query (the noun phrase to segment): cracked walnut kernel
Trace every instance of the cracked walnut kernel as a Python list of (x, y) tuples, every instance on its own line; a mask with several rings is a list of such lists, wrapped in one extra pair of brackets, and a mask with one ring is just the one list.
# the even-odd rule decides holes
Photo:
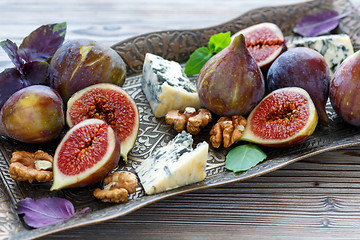
[(176, 110), (172, 110), (167, 113), (165, 117), (165, 119), (166, 123), (174, 125), (174, 129), (178, 132), (180, 132), (186, 129), (186, 131), (193, 135), (195, 135), (199, 133), (201, 129), (205, 127), (212, 119), (210, 111), (206, 109), (199, 109), (197, 112), (196, 109), (191, 107), (187, 107), (184, 111)]
[(210, 132), (210, 140), (214, 148), (219, 148), (222, 142), (225, 148), (229, 147), (234, 143), (239, 140), (242, 136), (242, 132), (244, 131), (246, 124), (246, 120), (243, 116), (239, 115), (234, 115), (231, 119), (227, 117), (221, 117), (218, 121), (212, 128)]
[[(39, 150), (34, 153), (23, 151), (19, 151), (13, 152), (12, 157), (10, 163), (9, 171), (12, 178), (17, 181), (28, 181), (31, 183), (35, 180), (39, 182), (46, 182), (52, 180), (53, 176), (52, 167), (53, 157), (47, 153), (41, 150)], [(46, 166), (44, 170), (44, 166)]]
[(116, 202), (114, 203), (127, 202), (128, 200), (128, 194), (135, 193), (137, 185), (137, 178), (135, 174), (128, 172), (122, 171), (120, 172), (116, 172), (108, 176), (104, 180), (104, 185), (105, 185), (103, 189), (98, 188), (94, 190), (93, 194), (96, 198), (100, 199), (104, 202)]

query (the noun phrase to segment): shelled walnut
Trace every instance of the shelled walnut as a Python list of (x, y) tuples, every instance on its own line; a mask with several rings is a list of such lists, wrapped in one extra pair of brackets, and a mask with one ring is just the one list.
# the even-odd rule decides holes
[(231, 146), (231, 145), (237, 141), (242, 137), (242, 133), (245, 128), (246, 124), (246, 120), (243, 116), (239, 115), (234, 115), (231, 119), (227, 117), (221, 117), (218, 121), (212, 128), (210, 132), (211, 137), (210, 138), (213, 147), (218, 148), (219, 148), (222, 142), (223, 142), (223, 146), (226, 148)]
[(41, 150), (39, 150), (34, 153), (23, 151), (19, 151), (13, 152), (10, 162), (11, 163), (9, 169), (10, 174), (13, 179), (19, 181), (28, 181), (31, 183), (35, 180), (39, 182), (46, 182), (52, 180), (53, 176), (52, 167), (53, 161), (53, 157), (47, 153)]
[(167, 113), (165, 117), (165, 119), (166, 123), (174, 125), (174, 129), (178, 132), (180, 132), (186, 129), (186, 131), (193, 135), (195, 135), (199, 133), (201, 129), (205, 127), (212, 119), (210, 111), (206, 109), (199, 109), (197, 112), (196, 109), (191, 107), (187, 107), (184, 111), (176, 110), (172, 110)]
[(98, 188), (94, 190), (93, 194), (96, 198), (100, 199), (104, 202), (116, 202), (114, 203), (127, 202), (128, 200), (128, 194), (134, 193), (138, 184), (136, 175), (129, 172), (122, 171), (120, 172), (116, 172), (108, 176), (104, 180), (104, 185), (105, 185), (103, 189)]

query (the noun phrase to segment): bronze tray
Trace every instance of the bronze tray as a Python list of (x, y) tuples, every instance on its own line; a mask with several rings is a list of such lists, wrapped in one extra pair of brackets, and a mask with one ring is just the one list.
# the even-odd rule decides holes
[[(228, 150), (221, 148), (217, 150), (210, 148), (210, 156), (208, 161), (206, 179), (202, 182), (152, 196), (146, 196), (139, 185), (136, 192), (130, 196), (128, 203), (124, 204), (105, 204), (93, 198), (92, 191), (101, 184), (83, 188), (69, 189), (53, 192), (49, 191), (51, 183), (37, 183), (17, 182), (11, 179), (8, 169), (10, 156), (13, 151), (20, 150), (34, 151), (40, 149), (53, 153), (56, 147), (56, 141), (50, 144), (38, 145), (25, 144), (0, 136), (0, 162), (2, 186), (0, 190), (0, 219), (1, 223), (0, 236), (13, 239), (24, 239), (35, 238), (72, 228), (104, 221), (124, 215), (159, 200), (175, 195), (197, 190), (249, 179), (276, 170), (289, 164), (316, 154), (340, 148), (353, 146), (360, 143), (360, 128), (356, 128), (345, 123), (335, 114), (329, 103), (326, 108), (332, 121), (329, 127), (318, 126), (314, 134), (306, 142), (293, 148), (276, 149), (262, 148), (269, 155), (267, 160), (245, 172), (238, 174), (224, 170), (225, 156)], [(175, 136), (176, 132), (161, 119), (155, 118), (141, 89), (140, 82), (143, 61), (145, 53), (149, 52), (183, 63), (196, 48), (206, 45), (210, 36), (216, 33), (229, 31), (233, 33), (246, 27), (262, 22), (272, 22), (278, 25), (286, 36), (291, 36), (293, 27), (300, 17), (315, 7), (327, 6), (341, 13), (348, 11), (353, 8), (349, 0), (317, 0), (299, 4), (276, 7), (270, 7), (253, 10), (229, 22), (209, 28), (193, 30), (161, 31), (138, 36), (113, 45), (114, 49), (122, 56), (127, 65), (128, 77), (124, 88), (134, 99), (138, 106), (140, 114), (140, 128), (139, 135), (134, 148), (130, 154), (128, 163), (117, 168), (131, 171), (156, 148), (164, 145)], [(27, 197), (37, 198), (55, 196), (69, 199), (74, 205), (77, 211), (85, 207), (91, 208), (88, 212), (64, 222), (38, 229), (30, 229), (23, 224), (21, 219), (16, 212), (16, 202)], [(335, 32), (340, 33), (346, 33), (350, 36), (356, 51), (360, 46), (360, 14), (356, 12), (342, 20)], [(194, 137), (195, 143), (205, 140), (209, 142), (208, 127), (198, 136)]]

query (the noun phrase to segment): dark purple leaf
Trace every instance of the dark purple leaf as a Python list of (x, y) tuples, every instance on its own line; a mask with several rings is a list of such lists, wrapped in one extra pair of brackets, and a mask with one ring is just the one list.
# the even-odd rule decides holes
[(48, 79), (48, 71), (49, 65), (47, 62), (37, 61), (33, 61), (31, 62), (25, 63), (23, 71), (24, 73), (25, 78), (31, 85), (42, 84), (46, 84)]
[(63, 42), (65, 37), (66, 29), (66, 22), (56, 24), (52, 24), (44, 25), (38, 28), (31, 33), (25, 38), (19, 48), (19, 54), (26, 62), (35, 61), (45, 61), (49, 58), (52, 57), (55, 52), (58, 48)]
[(310, 37), (328, 33), (337, 27), (341, 19), (349, 15), (359, 8), (360, 6), (358, 6), (343, 14), (339, 14), (335, 11), (330, 9), (325, 8), (321, 8), (308, 15), (304, 15), (299, 21), (294, 28), (294, 32), (295, 32), (303, 36)]
[(36, 200), (36, 201), (30, 198), (27, 198), (18, 202), (17, 206), (19, 214), (25, 214), (24, 221), (30, 226), (36, 228), (42, 227), (54, 224), (58, 222), (64, 221), (69, 219), (74, 216), (81, 214), (88, 210), (88, 207), (76, 213), (75, 212), (73, 204), (69, 201), (65, 199), (54, 197), (56, 198), (44, 198)]
[(302, 18), (300, 20), (297, 24), (294, 29), (294, 32), (307, 37), (315, 36), (329, 32), (337, 27), (340, 21), (339, 15), (336, 11), (328, 9), (322, 8), (324, 9), (319, 9), (312, 14), (306, 15)]
[(2, 41), (1, 40), (0, 45), (7, 54), (18, 70), (22, 73), (23, 65), (24, 64), (18, 53), (18, 49), (17, 45), (13, 42), (11, 40), (7, 39), (7, 40)]
[(0, 73), (0, 109), (11, 95), (17, 91), (27, 86), (27, 82), (23, 80), (21, 75), (19, 71), (17, 69), (13, 68), (8, 68), (6, 69)]

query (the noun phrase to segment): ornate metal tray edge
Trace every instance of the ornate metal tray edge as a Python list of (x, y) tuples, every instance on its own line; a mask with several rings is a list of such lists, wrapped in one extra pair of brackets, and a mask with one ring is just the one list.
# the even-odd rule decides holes
[[(113, 204), (102, 206), (95, 210), (61, 223), (40, 229), (27, 230), (16, 216), (14, 205), (9, 205), (7, 209), (11, 213), (3, 213), (11, 216), (12, 221), (8, 221), (7, 226), (0, 230), (0, 237), (15, 239), (30, 239), (77, 227), (100, 222), (125, 215), (149, 204), (165, 198), (184, 193), (244, 180), (259, 176), (278, 169), (296, 161), (324, 152), (360, 144), (360, 130), (342, 123), (329, 107), (329, 113), (334, 123), (328, 127), (319, 127), (311, 138), (300, 146), (288, 149), (264, 149), (269, 157), (265, 162), (241, 174), (224, 171), (223, 163), (226, 150), (211, 153), (212, 158), (210, 166), (207, 170), (207, 178), (202, 182), (153, 196), (145, 196), (141, 190), (137, 191), (126, 204)], [(293, 23), (282, 21), (289, 16), (301, 16), (314, 7), (325, 5), (330, 6), (341, 12), (345, 12), (353, 6), (348, 0), (319, 0), (298, 4), (269, 8), (255, 9), (233, 20), (221, 25), (204, 29), (190, 30), (165, 31), (143, 35), (124, 41), (113, 46), (123, 57), (128, 66), (130, 76), (141, 71), (143, 58), (146, 52), (151, 52), (176, 61), (183, 62), (193, 50), (207, 42), (208, 38), (216, 32), (227, 31), (237, 32), (235, 31), (259, 22), (269, 21), (277, 23), (281, 27), (285, 34), (291, 34)], [(342, 21), (338, 31), (348, 33), (353, 40), (355, 48), (358, 48), (360, 40), (357, 36), (351, 34), (350, 29), (360, 29), (359, 14), (355, 14)], [(1, 178), (11, 202), (15, 202), (24, 196), (24, 187), (8, 185), (11, 179), (6, 171), (2, 171)], [(133, 97), (137, 98), (145, 111), (150, 112), (141, 93), (138, 76), (128, 78), (125, 88)], [(162, 127), (161, 120), (156, 122), (152, 119), (148, 119), (149, 123), (154, 123), (155, 130), (164, 133), (162, 139), (158, 144), (162, 144), (171, 138), (174, 134), (170, 129), (158, 129)], [(0, 140), (0, 149), (2, 153), (0, 160), (2, 169), (7, 168), (9, 152)], [(133, 155), (131, 165), (122, 167), (131, 169), (138, 161), (139, 156)], [(155, 45), (164, 46), (163, 42), (174, 43), (169, 49), (158, 49)], [(153, 147), (149, 146), (147, 151), (151, 151)], [(80, 203), (77, 208), (83, 207)], [(2, 197), (6, 198), (4, 192)]]

